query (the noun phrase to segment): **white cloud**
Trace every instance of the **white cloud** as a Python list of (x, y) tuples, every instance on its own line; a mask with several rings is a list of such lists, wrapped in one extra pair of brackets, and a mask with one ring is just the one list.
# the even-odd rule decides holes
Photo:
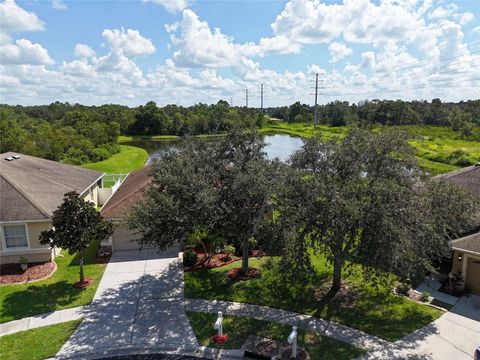
[(480, 26), (477, 26), (473, 28), (472, 31), (473, 32), (479, 34), (480, 34)]
[(57, 10), (67, 10), (68, 8), (68, 7), (63, 0), (52, 0), (52, 7)]
[(284, 36), (293, 41), (303, 44), (314, 44), (327, 43), (342, 36), (347, 43), (357, 43), (378, 45), (387, 40), (413, 42), (419, 37), (428, 37), (428, 30), (422, 17), (418, 15), (413, 6), (407, 2), (384, 1), (377, 4), (367, 0), (360, 0), (356, 1), (346, 0), (341, 4), (328, 4), (315, 0), (292, 0), (286, 4), (284, 10), (276, 17), (275, 21), (271, 26), (276, 36)]
[(238, 44), (230, 37), (224, 34), (217, 28), (212, 31), (209, 27), (208, 23), (200, 20), (194, 12), (190, 10), (184, 10), (182, 19), (179, 23), (165, 27), (171, 34), (171, 42), (175, 46), (176, 50), (173, 55), (172, 59), (177, 66), (190, 67), (200, 67), (215, 68), (236, 65), (243, 58), (260, 54), (260, 47), (253, 43)]
[(301, 49), (301, 45), (297, 43), (292, 41), (288, 38), (284, 36), (274, 36), (276, 37), (267, 38), (265, 37), (260, 39), (260, 44), (259, 42), (260, 47), (264, 53), (281, 54), (296, 53), (300, 53)]
[(17, 5), (13, 0), (6, 0), (2, 3), (0, 3), (0, 18), (2, 23), (1, 26), (1, 31), (7, 33), (40, 31), (44, 30), (44, 23), (32, 12), (28, 12), (22, 8)]
[(120, 28), (122, 29), (105, 29), (102, 34), (108, 46), (114, 51), (122, 51), (127, 56), (137, 56), (146, 55), (154, 53), (156, 49), (151, 40), (144, 37), (136, 30)]
[(1, 60), (2, 64), (21, 64), (44, 65), (50, 65), (54, 63), (48, 54), (47, 50), (38, 44), (35, 44), (25, 39), (19, 39), (13, 44), (8, 44), (0, 45), (0, 52), (2, 56)]
[(96, 54), (94, 50), (86, 44), (79, 43), (75, 45), (74, 52), (75, 56), (81, 58), (90, 58), (95, 56)]
[(330, 53), (331, 59), (332, 57), (331, 62), (335, 63), (336, 62), (345, 58), (346, 57), (350, 56), (353, 52), (353, 50), (345, 45), (346, 44), (336, 42), (332, 42), (329, 46), (328, 48)]
[(185, 9), (190, 5), (191, 1), (187, 0), (146, 0), (162, 6), (168, 11), (172, 13), (180, 12), (181, 11)]

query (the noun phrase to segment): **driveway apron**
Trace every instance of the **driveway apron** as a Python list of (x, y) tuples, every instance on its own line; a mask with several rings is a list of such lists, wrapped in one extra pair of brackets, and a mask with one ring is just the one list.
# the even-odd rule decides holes
[(91, 306), (84, 310), (84, 321), (56, 356), (60, 358), (86, 355), (90, 353), (107, 352), (109, 348), (113, 350), (134, 346), (153, 347), (197, 346), (198, 343), (185, 313), (183, 283), (183, 274), (177, 248), (160, 253), (150, 250), (141, 250), (121, 251), (114, 253), (107, 267)]

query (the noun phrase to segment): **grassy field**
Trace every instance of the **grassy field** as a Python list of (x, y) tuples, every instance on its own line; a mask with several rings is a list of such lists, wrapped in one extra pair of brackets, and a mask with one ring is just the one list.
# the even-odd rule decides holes
[(79, 271), (78, 260), (76, 256), (63, 252), (64, 257), (56, 257), (56, 261), (58, 269), (52, 276), (42, 281), (36, 282), (30, 284), (4, 285), (0, 287), (0, 323), (38, 314), (41, 314), (57, 310), (89, 304), (92, 300), (106, 266), (105, 264), (98, 264), (94, 263), (98, 243), (94, 243), (88, 250), (85, 256), (84, 265), (85, 276), (90, 277), (94, 279), (93, 283), (85, 289), (76, 289), (72, 285), (79, 280)]
[(225, 274), (231, 268), (240, 266), (239, 262), (226, 266), (210, 270), (201, 270), (185, 273), (185, 297), (192, 298), (215, 299), (250, 303), (280, 308), (336, 321), (375, 335), (390, 341), (395, 341), (438, 318), (443, 312), (426, 305), (416, 303), (399, 296), (393, 295), (390, 290), (395, 280), (393, 276), (377, 285), (364, 281), (361, 267), (354, 265), (347, 274), (346, 270), (344, 282), (351, 290), (351, 298), (337, 297), (329, 300), (321, 295), (329, 288), (332, 274), (332, 268), (321, 255), (313, 257), (315, 274), (305, 285), (300, 282), (287, 282), (275, 266), (271, 266), (265, 257), (260, 260), (252, 259), (250, 266), (260, 268), (262, 274), (259, 278), (243, 282), (232, 282)]
[(67, 322), (24, 331), (9, 335), (4, 336), (0, 338), (0, 359), (5, 360), (40, 360), (52, 357), (56, 354), (76, 329), (81, 322), (81, 320)]
[[(286, 344), (286, 339), (291, 331), (291, 327), (285, 325), (243, 317), (224, 316), (223, 325), (224, 333), (228, 335), (230, 339), (218, 346), (212, 339), (214, 332), (212, 325), (217, 318), (217, 314), (199, 313), (188, 312), (187, 315), (200, 345), (221, 348), (240, 348), (243, 344), (249, 335), (254, 335), (280, 341)], [(330, 360), (351, 359), (362, 355), (364, 351), (342, 342), (312, 333), (308, 333), (300, 330), (298, 337), (299, 346), (307, 350), (310, 354), (312, 360)]]
[(125, 174), (143, 167), (148, 157), (147, 151), (137, 147), (124, 145), (120, 145), (120, 152), (112, 156), (106, 160), (100, 161), (100, 162), (83, 164), (82, 167), (111, 174)]

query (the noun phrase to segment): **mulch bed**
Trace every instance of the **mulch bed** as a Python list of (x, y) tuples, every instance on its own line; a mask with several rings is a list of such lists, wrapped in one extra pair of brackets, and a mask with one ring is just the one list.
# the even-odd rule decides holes
[[(197, 262), (195, 265), (185, 268), (184, 271), (187, 272), (200, 269), (210, 269), (228, 265), (236, 261), (241, 260), (241, 257), (233, 255), (229, 257), (223, 253), (217, 253), (213, 255), (209, 262), (205, 261), (205, 255), (202, 249), (196, 248), (194, 250), (197, 255)], [(267, 256), (265, 252), (261, 250), (251, 250), (250, 253), (250, 257), (254, 257), (258, 258), (260, 257)]]
[(244, 281), (256, 278), (260, 276), (260, 272), (259, 269), (253, 268), (248, 268), (248, 270), (246, 274), (242, 273), (241, 268), (233, 268), (227, 272), (227, 276), (232, 280), (237, 281)]
[(34, 263), (29, 263), (26, 271), (21, 270), (20, 264), (15, 263), (7, 264), (2, 264), (0, 267), (0, 284), (2, 285), (20, 283), (31, 282), (40, 280), (45, 278), (51, 275), (56, 269), (56, 264), (53, 262), (38, 262)]
[[(307, 352), (301, 348), (297, 348), (297, 355), (296, 359), (299, 360), (310, 360), (310, 356), (308, 352)], [(289, 346), (288, 348), (284, 349), (281, 354), (279, 358), (279, 359), (284, 360), (288, 360), (293, 359), (292, 354), (292, 350)]]
[(315, 298), (319, 301), (326, 299), (331, 300), (335, 300), (340, 302), (344, 308), (353, 308), (358, 300), (359, 294), (357, 290), (352, 286), (347, 284), (343, 284), (338, 292), (334, 293), (335, 294), (330, 293), (330, 287), (326, 286), (319, 288), (315, 289)]
[(89, 277), (85, 277), (83, 282), (77, 281), (79, 282), (74, 283), (73, 286), (74, 287), (78, 289), (84, 289), (90, 285), (93, 281), (93, 279)]

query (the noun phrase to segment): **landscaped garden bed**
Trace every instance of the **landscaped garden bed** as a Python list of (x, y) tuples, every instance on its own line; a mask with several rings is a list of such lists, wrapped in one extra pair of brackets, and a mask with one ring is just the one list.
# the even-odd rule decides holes
[[(253, 335), (278, 341), (287, 347), (288, 345), (286, 340), (292, 329), (291, 327), (286, 325), (244, 317), (226, 316), (223, 317), (223, 332), (228, 335), (228, 340), (218, 345), (213, 339), (214, 332), (213, 325), (217, 317), (217, 314), (187, 312), (188, 317), (200, 345), (219, 348), (230, 349), (242, 348), (249, 335)], [(298, 343), (300, 347), (305, 349), (310, 355), (310, 359), (315, 360), (336, 360), (356, 358), (365, 352), (349, 344), (313, 333), (299, 330), (298, 337)]]
[(90, 277), (93, 281), (91, 285), (84, 289), (76, 289), (73, 285), (79, 280), (79, 273), (78, 256), (74, 255), (70, 255), (66, 252), (62, 250), (62, 256), (56, 257), (57, 271), (45, 280), (29, 283), (5, 285), (0, 288), (0, 323), (6, 322), (25, 317), (49, 312), (62, 309), (85, 305), (89, 304), (93, 298), (101, 278), (105, 269), (106, 265), (95, 261), (99, 243), (95, 242), (87, 250), (84, 261), (84, 269), (86, 277)]
[(50, 276), (55, 272), (57, 268), (55, 262), (37, 262), (35, 263), (29, 263), (26, 270), (22, 270), (19, 264), (14, 263), (8, 264), (2, 264), (0, 267), (0, 285), (32, 282), (41, 280), (46, 278)]
[(40, 360), (52, 357), (56, 354), (73, 333), (81, 322), (81, 320), (77, 320), (38, 328), (3, 336), (0, 339), (0, 359), (5, 360)]
[(249, 266), (260, 269), (262, 276), (246, 281), (234, 281), (228, 278), (227, 271), (240, 266), (239, 261), (220, 268), (194, 271), (185, 274), (185, 296), (189, 298), (213, 299), (243, 302), (274, 307), (306, 314), (338, 322), (391, 341), (395, 341), (429, 323), (442, 315), (443, 311), (410, 300), (392, 293), (395, 280), (393, 275), (378, 283), (365, 282), (360, 266), (352, 265), (345, 277), (343, 289), (333, 296), (328, 295), (328, 290), (331, 283), (332, 268), (321, 255), (312, 258), (316, 274), (306, 281), (287, 281), (275, 266), (270, 265), (267, 257), (260, 259), (250, 259)]

